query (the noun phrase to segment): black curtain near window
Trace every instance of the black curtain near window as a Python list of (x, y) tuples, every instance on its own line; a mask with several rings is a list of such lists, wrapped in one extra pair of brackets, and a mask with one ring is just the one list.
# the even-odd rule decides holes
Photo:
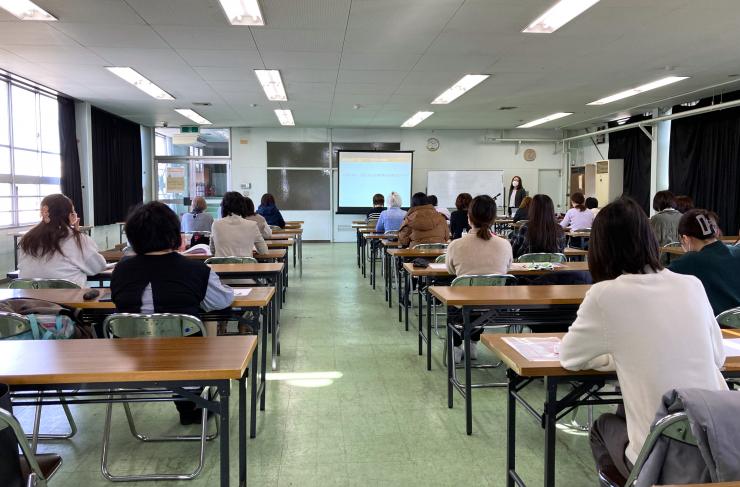
[[(633, 198), (648, 214), (650, 206), (650, 178), (651, 156), (651, 140), (638, 128), (609, 133), (608, 159), (624, 159), (623, 195)], [(639, 116), (629, 118), (625, 123), (633, 123), (649, 119), (651, 117)], [(616, 122), (610, 122), (609, 127), (619, 126)], [(599, 202), (603, 204), (607, 202)]]
[(61, 163), (61, 192), (72, 200), (80, 220), (84, 223), (83, 200), (80, 164), (77, 143), (75, 108), (74, 100), (61, 96), (57, 96), (59, 119), (59, 132)]
[(95, 225), (104, 225), (124, 221), (130, 208), (143, 200), (142, 175), (142, 156), (140, 126), (137, 124), (92, 106), (91, 113), (92, 139), (92, 156), (94, 191)]
[[(719, 214), (719, 224), (726, 235), (737, 235), (740, 222), (740, 144), (740, 108), (733, 108), (696, 116), (673, 120), (671, 126), (671, 133), (669, 179), (670, 188), (674, 193), (692, 196), (696, 207), (703, 208), (714, 211)], [(673, 114), (740, 98), (740, 91), (715, 97), (703, 99), (697, 105), (688, 107), (673, 106)]]

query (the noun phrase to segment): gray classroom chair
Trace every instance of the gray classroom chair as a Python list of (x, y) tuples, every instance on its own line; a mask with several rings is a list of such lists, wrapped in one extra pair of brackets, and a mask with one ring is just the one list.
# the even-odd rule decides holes
[(448, 248), (448, 244), (444, 243), (421, 243), (423, 244), (418, 244), (413, 247), (413, 249), (424, 250), (429, 250), (440, 249), (445, 250)]
[(257, 259), (253, 257), (226, 256), (228, 257), (211, 257), (205, 260), (205, 264), (237, 264), (258, 263)]
[[(200, 319), (191, 315), (167, 313), (145, 314), (121, 313), (111, 315), (105, 318), (103, 326), (105, 336), (112, 339), (119, 338), (167, 338), (192, 336), (199, 333), (206, 337), (206, 329)], [(191, 473), (169, 474), (141, 474), (121, 476), (111, 474), (108, 467), (113, 403), (107, 406), (101, 462), (101, 470), (104, 477), (111, 481), (189, 480), (196, 478), (203, 470), (206, 442), (218, 436), (218, 421), (214, 435), (207, 435), (207, 411), (203, 409), (200, 435), (177, 435), (151, 436), (139, 433), (136, 428), (131, 410), (128, 402), (122, 402), (131, 434), (141, 442), (186, 441), (200, 441), (199, 462), (196, 468)], [(209, 388), (205, 387), (201, 397), (208, 398)]]
[(740, 307), (736, 307), (725, 311), (719, 314), (716, 318), (717, 322), (722, 326), (732, 328), (740, 328)]
[(64, 279), (56, 279), (20, 278), (19, 279), (15, 279), (10, 282), (8, 287), (11, 289), (80, 289), (80, 286), (74, 283)]
[(562, 263), (566, 261), (566, 256), (562, 253), (527, 253), (519, 257), (516, 261), (520, 263)]

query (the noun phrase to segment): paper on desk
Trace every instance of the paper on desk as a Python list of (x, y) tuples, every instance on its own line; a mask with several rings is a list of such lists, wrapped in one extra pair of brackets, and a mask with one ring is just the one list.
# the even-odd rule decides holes
[(106, 266), (106, 270), (110, 270), (114, 268), (116, 265), (116, 263), (114, 262), (110, 263), (107, 263)]
[(252, 289), (250, 288), (233, 288), (234, 294), (234, 296), (248, 296), (250, 293)]
[(516, 337), (504, 337), (503, 340), (529, 361), (559, 361), (559, 351), (560, 339), (556, 337), (541, 337), (543, 338), (533, 337), (522, 338)]
[(430, 263), (428, 267), (431, 270), (447, 270), (446, 264), (444, 263)]
[(733, 339), (723, 339), (725, 353), (726, 357), (736, 357), (740, 356), (740, 338), (735, 338)]

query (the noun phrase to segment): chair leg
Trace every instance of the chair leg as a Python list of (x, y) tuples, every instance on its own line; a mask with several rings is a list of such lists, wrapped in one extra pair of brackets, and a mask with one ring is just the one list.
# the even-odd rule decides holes
[[(184, 474), (142, 474), (123, 476), (112, 475), (108, 467), (108, 456), (110, 445), (110, 435), (112, 419), (112, 412), (113, 404), (109, 403), (107, 407), (102, 450), (101, 457), (101, 473), (107, 480), (115, 482), (141, 481), (160, 480), (192, 480), (199, 476), (204, 467), (205, 447), (208, 440), (207, 429), (207, 410), (203, 409), (202, 413), (201, 434), (197, 437), (200, 441), (199, 459), (197, 467), (190, 473)], [(206, 398), (208, 393), (208, 388), (204, 388), (204, 394)], [(186, 437), (171, 437), (171, 439), (183, 439)], [(149, 441), (166, 441), (149, 438)], [(131, 428), (133, 422), (129, 421), (129, 427)], [(126, 414), (130, 416), (130, 409)], [(124, 402), (124, 406), (129, 405)], [(113, 398), (112, 394), (109, 399)]]
[[(201, 437), (200, 435), (175, 435), (151, 436), (139, 433), (136, 427), (129, 403), (124, 402), (123, 405), (127, 420), (130, 432), (134, 437), (143, 442), (185, 441), (200, 441)], [(218, 421), (216, 421), (216, 431), (212, 434), (206, 437), (207, 441), (211, 441), (217, 437), (219, 432), (218, 427), (219, 429)]]
[(70, 433), (40, 433), (40, 429), (42, 410), (42, 406), (40, 405), (35, 406), (35, 410), (33, 430), (32, 434), (26, 436), (31, 442), (31, 446), (34, 453), (37, 453), (38, 440), (54, 440), (71, 439), (77, 432), (77, 426), (68, 405), (63, 397), (60, 397), (60, 402), (70, 427)]

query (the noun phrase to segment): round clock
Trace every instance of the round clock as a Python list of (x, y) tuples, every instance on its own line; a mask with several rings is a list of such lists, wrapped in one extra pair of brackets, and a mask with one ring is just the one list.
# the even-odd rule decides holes
[(427, 140), (427, 144), (426, 146), (427, 150), (432, 151), (436, 151), (439, 149), (440, 143), (438, 139), (433, 137), (432, 137)]
[(531, 149), (526, 149), (523, 154), (524, 160), (530, 162), (535, 160), (537, 155), (535, 150), (530, 148)]

